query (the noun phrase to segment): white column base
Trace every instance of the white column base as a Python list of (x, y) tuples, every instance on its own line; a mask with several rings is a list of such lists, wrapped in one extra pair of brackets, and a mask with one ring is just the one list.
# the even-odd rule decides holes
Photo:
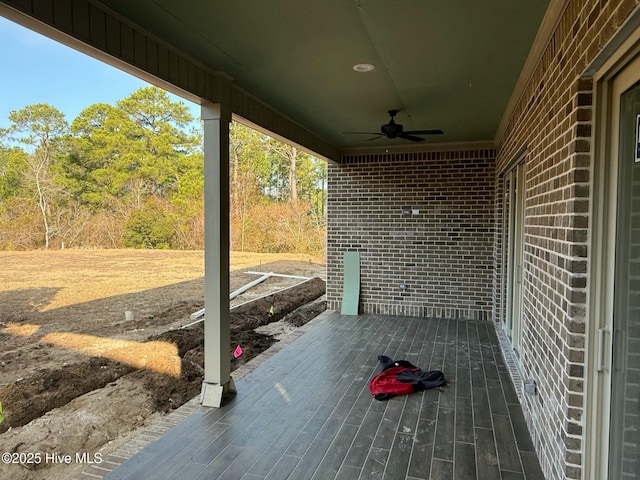
[(218, 408), (220, 407), (237, 392), (233, 379), (230, 378), (229, 382), (223, 385), (213, 383), (203, 382), (200, 397), (201, 406)]

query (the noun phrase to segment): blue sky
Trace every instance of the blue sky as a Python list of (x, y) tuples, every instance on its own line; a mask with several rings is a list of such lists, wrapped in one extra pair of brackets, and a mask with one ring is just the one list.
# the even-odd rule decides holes
[[(12, 22), (0, 16), (0, 97), (0, 128), (7, 128), (10, 124), (8, 117), (10, 111), (19, 110), (30, 104), (45, 103), (55, 107), (63, 113), (69, 123), (85, 108), (95, 103), (104, 103), (115, 104), (116, 101), (124, 98), (137, 89), (149, 85), (146, 82)], [(192, 107), (192, 115), (199, 115), (199, 108), (195, 104), (181, 99), (186, 104)]]

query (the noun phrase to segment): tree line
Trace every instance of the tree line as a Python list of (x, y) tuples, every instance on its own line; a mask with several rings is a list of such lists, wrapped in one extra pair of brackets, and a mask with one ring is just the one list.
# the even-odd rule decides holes
[[(201, 122), (193, 118), (184, 102), (174, 101), (161, 89), (151, 86), (137, 90), (114, 105), (99, 103), (87, 107), (69, 124), (60, 110), (48, 104), (33, 104), (9, 113), (10, 127), (0, 130), (0, 250), (18, 250), (61, 248), (143, 248), (202, 249), (204, 245), (203, 151)], [(295, 147), (285, 144), (233, 121), (230, 136), (230, 193), (231, 249), (242, 251), (323, 253), (325, 241), (326, 164)]]

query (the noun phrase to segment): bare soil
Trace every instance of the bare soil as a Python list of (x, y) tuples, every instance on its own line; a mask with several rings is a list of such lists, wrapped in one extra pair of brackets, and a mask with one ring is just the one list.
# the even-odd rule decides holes
[[(63, 465), (44, 460), (46, 455), (86, 453), (93, 454), (106, 444), (113, 442), (148, 424), (153, 417), (178, 407), (199, 393), (203, 376), (203, 323), (191, 325), (190, 314), (204, 308), (203, 252), (150, 251), (130, 250), (87, 251), (0, 252), (0, 400), (4, 408), (4, 420), (0, 425), (0, 453), (9, 452), (21, 460), (21, 464), (0, 464), (0, 478), (25, 479), (67, 479), (77, 464)], [(323, 311), (325, 265), (316, 259), (302, 255), (231, 253), (230, 287), (233, 291), (259, 277), (246, 271), (270, 272), (316, 278), (305, 282), (301, 279), (272, 277), (233, 300), (231, 316), (231, 350), (240, 345), (244, 353), (238, 358), (232, 358), (232, 371), (276, 342), (273, 324), (286, 316), (288, 329), (301, 325)], [(40, 452), (43, 462), (29, 462), (18, 455)]]

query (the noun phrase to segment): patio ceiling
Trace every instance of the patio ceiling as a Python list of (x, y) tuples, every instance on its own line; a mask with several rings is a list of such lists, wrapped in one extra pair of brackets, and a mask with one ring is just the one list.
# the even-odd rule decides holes
[[(192, 0), (101, 0), (101, 4), (172, 46), (208, 69), (224, 73), (238, 86), (339, 149), (411, 144), (408, 140), (371, 139), (374, 135), (346, 135), (347, 131), (377, 132), (388, 119), (387, 109), (400, 110), (396, 119), (407, 130), (441, 129), (446, 133), (429, 137), (421, 144), (493, 141), (510, 98), (549, 6), (549, 0), (493, 0), (486, 2), (467, 0), (448, 2), (429, 0), (327, 0), (320, 1), (280, 0), (276, 2), (260, 0), (230, 1)], [(351, 67), (362, 63), (372, 64), (376, 69), (367, 73), (358, 73)]]

